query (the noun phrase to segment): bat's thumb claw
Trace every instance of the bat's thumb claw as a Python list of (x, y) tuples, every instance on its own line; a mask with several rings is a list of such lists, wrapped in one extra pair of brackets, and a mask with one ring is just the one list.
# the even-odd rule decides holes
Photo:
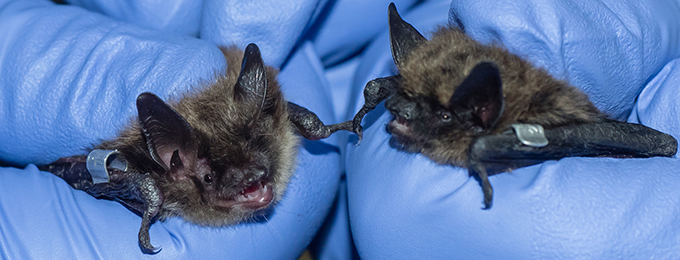
[(356, 141), (356, 146), (359, 146), (360, 142), (361, 143), (363, 136), (362, 130), (361, 129), (357, 129), (355, 133), (357, 134), (358, 138), (357, 143)]
[(150, 241), (149, 233), (149, 229), (148, 225), (143, 225), (140, 229), (140, 231), (138, 235), (138, 242), (141, 249), (143, 253), (148, 254), (155, 254), (161, 251), (161, 248), (157, 248), (152, 245)]
[(359, 139), (358, 138), (357, 146), (360, 143), (363, 137), (363, 130), (360, 124), (355, 124), (353, 128), (353, 132), (357, 135)]
[(488, 199), (485, 198), (484, 203), (484, 207), (481, 209), (486, 210), (487, 210), (491, 208), (492, 206), (492, 200), (490, 198)]
[(144, 254), (151, 254), (151, 255), (159, 253), (162, 249), (163, 248), (157, 247), (153, 247), (150, 243), (145, 245), (141, 241), (139, 245)]

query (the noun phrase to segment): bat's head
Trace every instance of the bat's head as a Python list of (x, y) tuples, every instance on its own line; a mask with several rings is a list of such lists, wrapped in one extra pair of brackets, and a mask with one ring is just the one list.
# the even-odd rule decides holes
[(385, 106), (395, 118), (388, 123), (388, 130), (404, 150), (422, 153), (439, 163), (465, 165), (467, 148), (474, 137), (492, 130), (502, 115), (504, 108), (504, 102), (501, 78), (498, 67), (492, 62), (481, 61), (466, 66), (465, 59), (457, 60), (443, 57), (442, 53), (453, 47), (430, 42), (419, 33), (413, 26), (402, 20), (393, 3), (389, 8), (390, 40), (393, 58), (401, 76), (396, 94), (386, 101)]
[(256, 44), (251, 44), (245, 50), (241, 68), (231, 68), (227, 75), (203, 91), (185, 96), (172, 108), (153, 94), (145, 93), (139, 96), (137, 103), (140, 124), (144, 134), (149, 153), (153, 159), (164, 171), (161, 176), (165, 199), (163, 207), (171, 215), (178, 215), (189, 221), (204, 225), (217, 226), (229, 225), (250, 218), (281, 198), (291, 175), (297, 141), (289, 122), (284, 99), (275, 78), (274, 71), (265, 67)]

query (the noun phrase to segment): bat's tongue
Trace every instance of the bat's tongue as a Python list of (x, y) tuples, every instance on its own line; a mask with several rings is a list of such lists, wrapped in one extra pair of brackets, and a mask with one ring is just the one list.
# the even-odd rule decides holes
[(243, 206), (255, 209), (267, 206), (271, 202), (273, 198), (273, 194), (272, 190), (270, 186), (261, 182), (259, 182), (244, 189), (237, 197), (237, 201), (243, 204)]
[(266, 187), (263, 187), (262, 183), (257, 183), (259, 184), (252, 185), (247, 188), (241, 193), (246, 194), (260, 193), (262, 188), (266, 189)]

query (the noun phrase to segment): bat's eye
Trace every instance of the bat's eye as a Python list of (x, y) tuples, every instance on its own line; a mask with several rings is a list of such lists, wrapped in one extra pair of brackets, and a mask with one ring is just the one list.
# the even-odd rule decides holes
[(204, 177), (204, 181), (207, 183), (209, 183), (213, 182), (213, 178), (211, 174), (206, 174)]
[(447, 123), (445, 122), (450, 122), (451, 120), (451, 113), (446, 111), (440, 113), (440, 117), (441, 121)]

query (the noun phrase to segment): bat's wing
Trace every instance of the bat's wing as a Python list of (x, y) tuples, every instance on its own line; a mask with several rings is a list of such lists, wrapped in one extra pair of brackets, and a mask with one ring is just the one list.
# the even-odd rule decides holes
[(479, 176), (484, 193), (486, 207), (490, 208), (492, 199), (492, 189), (488, 179), (488, 174), (540, 163), (544, 161), (576, 156), (587, 157), (610, 157), (643, 158), (658, 156), (664, 156), (669, 157), (675, 155), (677, 148), (677, 140), (669, 135), (641, 125), (621, 122), (611, 120), (606, 122), (574, 125), (545, 129), (544, 134), (547, 144), (528, 141), (516, 130), (497, 135), (483, 136), (474, 141), (469, 150), (469, 169), (471, 174)]

